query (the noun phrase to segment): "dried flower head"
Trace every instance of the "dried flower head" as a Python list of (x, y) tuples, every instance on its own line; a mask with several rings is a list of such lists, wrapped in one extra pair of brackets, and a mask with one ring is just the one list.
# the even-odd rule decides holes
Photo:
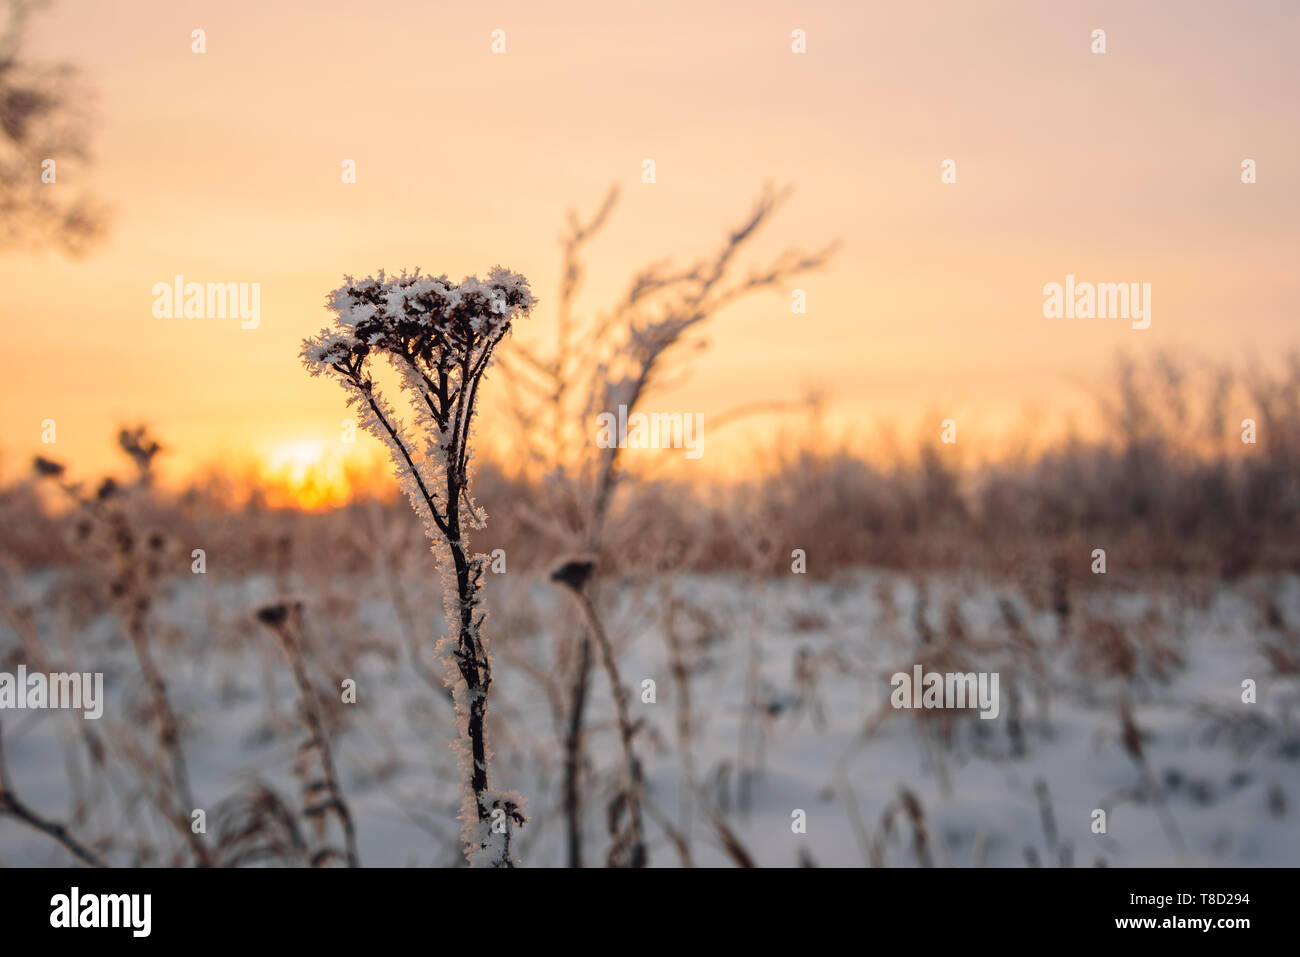
[(256, 610), (255, 615), (258, 621), (267, 626), (273, 628), (283, 625), (293, 617), (301, 616), (302, 606), (301, 602), (293, 601), (282, 601), (266, 605)]
[(458, 284), (449, 282), (446, 276), (433, 277), (414, 272), (389, 277), (383, 272), (359, 281), (350, 278), (327, 297), (328, 308), (337, 316), (335, 324), (304, 343), (303, 358), (314, 375), (331, 370), (347, 375), (374, 351), (390, 353), (432, 369), (444, 368), (502, 338), (514, 317), (529, 312), (535, 301), (524, 276), (496, 266), (485, 283), (471, 275)]
[(45, 458), (37, 455), (34, 460), (34, 468), (38, 475), (42, 477), (57, 477), (63, 475), (65, 471), (65, 466), (60, 463)]
[(141, 473), (147, 473), (151, 467), (154, 457), (162, 450), (162, 446), (150, 435), (146, 426), (140, 426), (133, 429), (124, 428), (119, 431), (117, 439), (119, 446), (133, 461)]

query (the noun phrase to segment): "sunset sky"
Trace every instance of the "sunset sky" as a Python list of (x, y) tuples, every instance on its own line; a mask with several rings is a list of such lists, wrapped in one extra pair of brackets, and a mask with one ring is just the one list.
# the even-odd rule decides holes
[[(789, 289), (755, 296), (721, 314), (689, 380), (655, 397), (646, 408), (714, 415), (746, 402), (796, 397), (814, 385), (829, 392), (828, 424), (866, 440), (880, 421), (907, 433), (947, 415), (961, 422), (963, 442), (979, 444), (1025, 418), (1050, 432), (1090, 403), (1082, 386), (1102, 381), (1116, 354), (1172, 349), (1209, 360), (1269, 360), (1296, 343), (1300, 206), (1300, 5), (1293, 2), (1096, 2), (1065, 11), (1048, 2), (589, 3), (287, 2), (275, 0), (61, 0), (34, 21), (27, 56), (75, 63), (97, 100), (93, 167), (61, 174), (56, 188), (90, 186), (117, 211), (108, 239), (81, 261), (24, 249), (0, 256), (7, 347), (0, 356), (0, 472), (9, 477), (40, 452), (86, 471), (117, 464), (110, 437), (118, 425), (147, 421), (167, 444), (173, 477), (203, 466), (338, 454), (342, 393), (301, 370), (298, 343), (325, 324), (324, 298), (344, 274), (417, 267), (456, 278), (501, 264), (528, 275), (542, 304), (516, 335), (550, 339), (565, 210), (592, 211), (612, 183), (623, 191), (610, 226), (592, 247), (583, 308), (614, 301), (635, 268), (667, 256), (684, 263), (715, 248), (767, 179), (798, 190), (743, 264), (839, 238), (843, 246), (827, 270), (806, 279), (808, 314), (791, 314)], [(1042, 286), (1065, 278), (1152, 284), (1152, 328), (1134, 332), (1124, 320), (1044, 319)], [(261, 283), (261, 326), (242, 331), (237, 320), (153, 318), (151, 288), (179, 273), (189, 281)], [(708, 441), (701, 466), (724, 473), (740, 457), (740, 439)], [(57, 445), (41, 446), (41, 420), (57, 421)], [(1257, 161), (1258, 183), (1240, 182), (1244, 158)], [(807, 54), (791, 53), (792, 30), (806, 30)], [(491, 30), (505, 30), (507, 53), (491, 53)], [(641, 183), (642, 159), (656, 161), (657, 183)], [(1095, 28), (1106, 30), (1107, 53), (1089, 52)], [(491, 432), (500, 410), (489, 401), (479, 427)], [(207, 53), (191, 53), (193, 29), (206, 30)], [(941, 183), (941, 162), (955, 159), (957, 183)], [(357, 183), (341, 182), (343, 160), (356, 160)]]

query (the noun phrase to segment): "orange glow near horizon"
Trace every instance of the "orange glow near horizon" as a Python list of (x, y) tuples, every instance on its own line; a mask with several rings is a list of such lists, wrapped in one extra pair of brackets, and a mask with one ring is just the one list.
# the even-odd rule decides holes
[(260, 487), (265, 490), (268, 504), (275, 507), (290, 506), (309, 511), (330, 508), (345, 504), (353, 498), (354, 494), (342, 457), (320, 440), (299, 440), (282, 444), (271, 449), (260, 464), (256, 476)]

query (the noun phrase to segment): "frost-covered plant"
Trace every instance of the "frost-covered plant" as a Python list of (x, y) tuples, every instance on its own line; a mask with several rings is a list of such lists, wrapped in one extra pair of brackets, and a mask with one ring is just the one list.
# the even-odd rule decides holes
[[(255, 617), (277, 636), (288, 660), (300, 695), (299, 710), (309, 736), (299, 747), (294, 769), (303, 789), (303, 813), (310, 823), (313, 840), (309, 860), (313, 867), (327, 866), (338, 860), (350, 867), (360, 867), (354, 820), (339, 783), (331, 738), (321, 697), (310, 677), (304, 647), (302, 603), (298, 602), (279, 602), (259, 608)], [(331, 822), (336, 822), (345, 848), (340, 849), (329, 841), (328, 834)]]
[[(535, 302), (525, 277), (497, 266), (484, 281), (470, 276), (458, 284), (417, 272), (347, 281), (326, 300), (336, 318), (333, 324), (304, 342), (301, 356), (312, 375), (330, 374), (344, 389), (361, 425), (382, 441), (390, 452), (401, 486), (423, 522), (444, 572), (446, 610), (455, 635), (438, 642), (463, 732), (457, 739), (465, 785), (461, 814), (466, 854), (471, 865), (513, 866), (509, 845), (511, 824), (523, 825), (523, 800), (518, 794), (491, 789), (485, 727), (492, 670), (481, 629), (485, 613), (479, 609), (486, 556), (470, 554), (466, 531), (484, 527), (486, 516), (470, 498), (470, 438), (478, 391), (494, 350), (510, 330), (513, 319), (527, 314)], [(401, 387), (414, 411), (414, 428), (407, 426), (375, 384), (371, 362), (378, 355), (387, 360), (400, 376)]]
[(156, 653), (158, 625), (153, 611), (174, 556), (175, 540), (161, 531), (144, 527), (145, 505), (153, 482), (152, 461), (163, 448), (144, 426), (119, 430), (118, 445), (136, 464), (137, 480), (123, 486), (108, 477), (89, 495), (80, 482), (66, 481), (64, 465), (38, 456), (34, 464), (37, 475), (57, 482), (62, 490), (79, 508), (82, 516), (76, 526), (77, 544), (89, 560), (87, 564), (102, 579), (119, 622), (134, 651), (147, 694), (149, 722), (167, 770), (156, 771), (151, 758), (139, 756), (141, 777), (159, 776), (165, 786), (145, 788), (155, 806), (189, 845), (198, 866), (211, 867), (215, 860), (204, 839), (191, 825), (191, 811), (200, 806), (192, 791), (184, 741), (186, 724), (172, 699), (165, 673)]
[[(687, 267), (674, 267), (668, 259), (653, 263), (634, 275), (623, 297), (607, 312), (585, 319), (574, 318), (576, 298), (585, 276), (584, 249), (610, 218), (618, 193), (612, 189), (594, 216), (584, 223), (572, 212), (562, 241), (563, 259), (557, 305), (557, 338), (554, 348), (541, 354), (515, 341), (502, 363), (523, 443), (521, 451), (538, 475), (544, 476), (542, 510), (519, 506), (522, 519), (566, 552), (578, 549), (598, 559), (611, 557), (636, 534), (637, 515), (614, 530), (607, 527), (612, 503), (622, 476), (621, 450), (592, 444), (588, 426), (595, 413), (624, 406), (632, 413), (686, 357), (694, 335), (725, 307), (757, 291), (780, 288), (791, 278), (823, 266), (833, 254), (835, 243), (810, 254), (793, 248), (741, 278), (733, 276), (742, 250), (769, 221), (792, 192), (765, 186), (749, 216), (730, 232), (717, 250)], [(595, 592), (601, 561), (579, 582), (568, 581), (557, 568), (556, 579), (573, 590), (587, 625), (579, 639), (565, 741), (565, 798), (570, 866), (582, 866), (578, 783), (589, 672), (592, 665), (590, 619), (600, 620), (600, 605)], [(618, 791), (608, 817), (617, 858), (643, 863), (645, 842), (637, 813), (627, 816), (625, 832), (614, 809), (637, 806), (625, 790)], [(788, 409), (786, 402), (755, 402), (714, 417), (713, 428), (751, 413)], [(641, 775), (629, 735), (624, 737), (627, 781), (637, 782)], [(527, 439), (541, 429), (550, 441), (536, 444)], [(613, 688), (616, 702), (628, 689)], [(606, 659), (607, 674), (617, 674)]]

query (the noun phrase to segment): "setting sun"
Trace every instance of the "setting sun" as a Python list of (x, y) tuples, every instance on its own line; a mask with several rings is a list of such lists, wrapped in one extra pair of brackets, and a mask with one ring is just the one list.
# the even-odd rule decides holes
[(259, 478), (266, 491), (268, 503), (277, 506), (292, 506), (308, 510), (335, 507), (346, 503), (352, 497), (352, 486), (345, 464), (345, 456), (335, 447), (321, 439), (302, 439), (279, 444), (268, 451), (259, 465)]

